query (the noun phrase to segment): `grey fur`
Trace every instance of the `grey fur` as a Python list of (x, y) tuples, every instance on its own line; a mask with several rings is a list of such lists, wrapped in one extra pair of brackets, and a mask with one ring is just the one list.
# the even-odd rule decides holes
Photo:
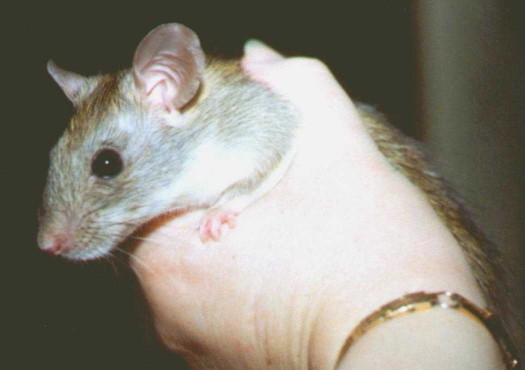
[[(210, 60), (203, 75), (202, 86), (207, 92), (183, 112), (183, 118), (189, 121), (181, 127), (168, 126), (156, 113), (141, 102), (129, 70), (112, 77), (93, 77), (87, 90), (92, 91), (79, 106), (77, 113), (51, 153), (51, 164), (44, 196), (39, 237), (44, 238), (50, 234), (67, 230), (73, 235), (73, 247), (61, 255), (73, 259), (88, 259), (103, 255), (132, 233), (138, 227), (149, 220), (166, 212), (188, 208), (210, 207), (223, 196), (233, 197), (253, 190), (277, 165), (291, 147), (297, 120), (291, 107), (266, 88), (251, 81), (242, 74), (236, 62)], [(218, 193), (207, 194), (204, 200), (191, 193), (178, 194), (167, 201), (161, 193), (185, 176), (200, 146), (211, 142), (236, 151), (241, 157), (248, 151), (257, 154), (258, 162), (251, 175), (240, 179)], [(124, 171), (113, 179), (99, 179), (91, 173), (91, 159), (101, 148), (113, 148), (121, 154), (124, 164)]]

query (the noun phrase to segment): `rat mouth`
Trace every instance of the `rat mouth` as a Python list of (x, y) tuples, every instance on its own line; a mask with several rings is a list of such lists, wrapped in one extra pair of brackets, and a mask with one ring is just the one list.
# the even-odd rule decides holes
[(100, 259), (108, 257), (109, 253), (111, 249), (111, 245), (96, 245), (98, 246), (83, 248), (75, 248), (61, 254), (60, 256), (68, 260), (77, 261), (88, 261)]

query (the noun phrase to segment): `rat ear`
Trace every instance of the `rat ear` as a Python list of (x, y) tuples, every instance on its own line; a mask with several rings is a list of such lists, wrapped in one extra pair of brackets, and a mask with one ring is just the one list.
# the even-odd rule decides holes
[(77, 106), (81, 99), (81, 95), (80, 92), (87, 82), (88, 78), (69, 71), (67, 71), (59, 67), (50, 59), (47, 64), (47, 68), (48, 72), (55, 81), (58, 84), (65, 94), (74, 105)]
[(179, 110), (193, 98), (199, 87), (201, 76), (205, 63), (205, 57), (196, 34), (188, 28), (180, 24), (173, 23), (159, 26), (149, 33), (138, 46), (134, 56), (132, 69), (135, 82), (144, 95), (147, 101), (162, 108), (169, 113)]

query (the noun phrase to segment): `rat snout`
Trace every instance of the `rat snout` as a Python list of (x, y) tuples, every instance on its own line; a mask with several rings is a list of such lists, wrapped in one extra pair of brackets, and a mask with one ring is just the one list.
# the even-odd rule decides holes
[(101, 229), (90, 217), (101, 207), (82, 212), (65, 210), (51, 212), (47, 212), (40, 220), (40, 226), (37, 238), (37, 242), (39, 247), (42, 251), (54, 256), (59, 256), (69, 260), (85, 260), (97, 258), (108, 253), (112, 246), (121, 239), (121, 233), (115, 225), (109, 228), (111, 232), (104, 234), (107, 228)]
[(53, 214), (49, 213), (42, 218), (40, 227), (37, 238), (40, 249), (45, 252), (55, 256), (65, 254), (73, 249), (75, 244), (75, 233), (77, 229), (77, 217), (69, 214)]

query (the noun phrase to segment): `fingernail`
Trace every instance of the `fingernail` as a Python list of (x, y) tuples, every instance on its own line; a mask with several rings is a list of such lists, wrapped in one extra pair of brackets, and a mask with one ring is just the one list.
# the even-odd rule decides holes
[(248, 39), (244, 46), (244, 50), (245, 58), (247, 57), (251, 62), (271, 62), (276, 61), (282, 59), (281, 55), (262, 41), (255, 39)]
[(248, 39), (244, 45), (244, 52), (247, 53), (251, 50), (255, 48), (265, 47), (267, 48), (268, 46), (264, 43), (261, 41), (257, 39)]

